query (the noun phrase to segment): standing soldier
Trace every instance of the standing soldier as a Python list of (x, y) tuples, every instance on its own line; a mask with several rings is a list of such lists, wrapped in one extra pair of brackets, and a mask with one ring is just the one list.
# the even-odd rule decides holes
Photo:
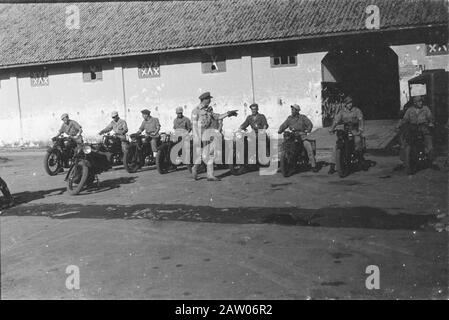
[(285, 122), (281, 124), (278, 133), (281, 134), (288, 128), (300, 137), (303, 142), (304, 147), (307, 152), (310, 164), (314, 173), (319, 172), (317, 167), (312, 145), (309, 141), (305, 140), (307, 134), (312, 131), (313, 125), (309, 118), (307, 116), (300, 114), (300, 106), (297, 104), (293, 104), (291, 107), (291, 115), (287, 118)]
[(57, 136), (59, 136), (64, 133), (68, 135), (71, 139), (79, 145), (83, 143), (83, 140), (81, 135), (82, 133), (82, 128), (76, 121), (72, 120), (69, 119), (69, 114), (65, 113), (61, 115), (61, 119), (63, 123), (59, 131)]
[(154, 159), (156, 158), (157, 152), (157, 140), (159, 137), (159, 133), (161, 126), (158, 119), (159, 118), (151, 117), (150, 113), (152, 112), (147, 109), (145, 109), (141, 111), (143, 119), (144, 119), (139, 129), (136, 134), (140, 134), (145, 131), (146, 136), (150, 139), (151, 146), (153, 154)]
[[(347, 96), (343, 102), (344, 106), (336, 115), (334, 119), (333, 123), (329, 130), (331, 134), (335, 132), (335, 127), (340, 124), (348, 125), (354, 136), (355, 149), (359, 154), (359, 155), (363, 162), (363, 141), (364, 121), (363, 114), (361, 110), (353, 105), (353, 101), (351, 97)], [(332, 174), (336, 172), (335, 168), (336, 154), (336, 146), (334, 146), (330, 163), (330, 168), (328, 174)]]
[[(214, 121), (219, 121), (224, 119), (224, 118), (237, 115), (236, 111), (229, 111), (223, 114), (214, 113), (210, 107), (212, 97), (209, 91), (199, 95), (200, 103), (192, 112), (192, 124), (194, 139), (195, 143), (200, 143), (202, 141), (203, 133), (209, 129), (214, 130)], [(203, 147), (202, 152), (203, 158), (207, 159), (207, 181), (219, 181), (219, 179), (213, 175), (213, 164), (216, 151), (216, 143), (212, 140), (206, 139), (203, 143)], [(194, 163), (192, 169), (192, 174), (194, 179), (198, 181), (197, 172), (199, 164)]]
[(246, 130), (246, 129), (249, 125), (257, 135), (258, 130), (260, 129), (264, 129), (264, 130), (268, 129), (268, 124), (265, 116), (264, 115), (259, 113), (258, 111), (259, 109), (258, 104), (254, 103), (250, 105), (251, 112), (252, 114), (247, 116), (246, 120), (244, 122), (240, 127), (241, 130)]
[(112, 119), (113, 119), (109, 125), (104, 129), (99, 132), (99, 135), (102, 135), (111, 131), (113, 131), (115, 136), (119, 138), (120, 138), (123, 151), (126, 146), (126, 134), (128, 131), (128, 129), (126, 121), (120, 118), (117, 111), (113, 111), (111, 114)]

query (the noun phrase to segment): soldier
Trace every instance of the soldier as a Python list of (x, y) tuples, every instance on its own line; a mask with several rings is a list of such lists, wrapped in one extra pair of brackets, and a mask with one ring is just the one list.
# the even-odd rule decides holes
[(176, 112), (177, 116), (174, 120), (173, 125), (174, 130), (177, 130), (182, 129), (188, 131), (186, 132), (190, 132), (192, 130), (192, 126), (191, 122), (189, 118), (183, 115), (183, 109), (182, 107), (178, 107), (177, 109), (176, 107)]
[(307, 134), (312, 131), (313, 125), (309, 118), (307, 116), (300, 114), (300, 106), (297, 104), (292, 104), (291, 107), (291, 115), (287, 118), (285, 122), (281, 124), (278, 133), (281, 134), (288, 128), (296, 134), (300, 136), (303, 142), (304, 148), (306, 149), (311, 167), (313, 172), (319, 172), (317, 167), (312, 145), (309, 141), (305, 140)]
[[(412, 103), (406, 111), (403, 118), (400, 121), (397, 126), (398, 130), (402, 125), (407, 124), (417, 125), (419, 130), (423, 131), (424, 138), (425, 150), (428, 155), (431, 162), (432, 162), (433, 144), (431, 133), (429, 129), (434, 126), (434, 118), (430, 109), (426, 106), (424, 106), (422, 96), (414, 96)], [(404, 142), (404, 148), (405, 146), (405, 139)]]
[(69, 114), (66, 113), (62, 114), (61, 119), (63, 123), (59, 131), (57, 136), (59, 136), (64, 133), (68, 135), (72, 140), (78, 144), (78, 145), (83, 143), (83, 140), (81, 135), (82, 133), (82, 128), (76, 121), (72, 120), (69, 119)]
[(140, 134), (145, 131), (146, 136), (150, 139), (151, 146), (153, 154), (153, 157), (156, 158), (157, 152), (157, 140), (159, 137), (159, 132), (161, 127), (158, 118), (152, 117), (151, 118), (151, 113), (152, 112), (147, 109), (145, 109), (141, 111), (143, 119), (144, 119), (139, 129), (136, 134)]
[(244, 122), (240, 127), (241, 130), (246, 130), (246, 129), (249, 125), (257, 135), (258, 130), (261, 129), (268, 129), (268, 124), (265, 116), (264, 115), (259, 113), (258, 111), (259, 109), (258, 104), (254, 103), (250, 105), (251, 112), (252, 114), (247, 116), (246, 120)]
[[(199, 143), (202, 139), (204, 131), (208, 129), (214, 129), (214, 121), (219, 121), (224, 119), (224, 118), (237, 115), (236, 111), (229, 111), (223, 114), (214, 113), (210, 106), (212, 97), (209, 91), (199, 95), (200, 103), (192, 112), (192, 124), (194, 139)], [(207, 181), (219, 181), (219, 179), (213, 175), (213, 164), (216, 148), (214, 141), (208, 139), (203, 142), (203, 157), (207, 159)], [(193, 179), (198, 180), (197, 172), (199, 164), (194, 163), (192, 170)]]
[[(335, 117), (332, 125), (329, 130), (332, 135), (335, 131), (335, 127), (339, 124), (349, 125), (350, 128), (354, 136), (355, 149), (359, 154), (363, 162), (363, 136), (362, 136), (364, 129), (364, 120), (362, 111), (358, 108), (353, 106), (353, 102), (352, 97), (348, 96), (343, 100), (344, 107), (337, 113)], [(336, 154), (336, 146), (334, 146), (330, 163), (330, 168), (328, 174), (332, 174), (336, 172), (335, 168)]]
[(126, 134), (128, 131), (128, 129), (126, 121), (120, 118), (117, 111), (113, 111), (111, 114), (112, 119), (113, 119), (109, 125), (104, 129), (99, 132), (99, 135), (102, 135), (111, 131), (113, 131), (115, 136), (119, 138), (121, 138), (120, 139), (122, 143), (122, 148), (126, 148)]

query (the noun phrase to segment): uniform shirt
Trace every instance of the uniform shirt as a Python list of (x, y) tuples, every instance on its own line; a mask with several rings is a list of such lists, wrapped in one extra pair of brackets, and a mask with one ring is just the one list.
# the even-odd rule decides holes
[(362, 112), (359, 108), (355, 107), (353, 107), (350, 111), (349, 109), (345, 107), (340, 110), (336, 115), (334, 119), (334, 123), (337, 124), (342, 123), (355, 125), (356, 129), (358, 127), (359, 121), (363, 121), (363, 116)]
[(311, 121), (309, 120), (307, 116), (300, 114), (296, 116), (291, 115), (287, 118), (285, 122), (280, 125), (279, 131), (283, 131), (288, 128), (293, 131), (306, 132), (311, 132), (313, 125)]
[(242, 129), (246, 129), (249, 125), (255, 132), (259, 129), (263, 129), (264, 127), (268, 128), (268, 124), (266, 118), (263, 114), (257, 113), (255, 116), (251, 115), (249, 115), (241, 126)]
[(192, 126), (189, 118), (185, 116), (180, 117), (182, 118), (177, 117), (175, 118), (173, 123), (173, 127), (175, 130), (179, 129), (183, 129), (189, 131), (192, 129)]
[(147, 120), (143, 120), (143, 121), (139, 129), (139, 131), (144, 132), (145, 130), (146, 134), (150, 134), (154, 133), (161, 128), (158, 118), (152, 117), (151, 117)]
[(64, 122), (61, 127), (59, 131), (59, 134), (65, 133), (70, 136), (74, 136), (78, 134), (80, 131), (82, 127), (75, 121), (73, 120), (69, 120), (69, 123), (67, 124)]
[(433, 116), (430, 110), (427, 106), (423, 106), (422, 108), (418, 108), (414, 106), (411, 106), (411, 107), (407, 109), (403, 118), (401, 121), (403, 123), (415, 124), (419, 125), (423, 124), (428, 125), (434, 121)]
[(216, 120), (218, 123), (219, 114), (213, 112), (213, 109), (210, 107), (204, 107), (200, 105), (192, 111), (192, 123), (196, 128), (201, 129), (201, 131), (206, 129), (213, 128), (216, 126)]
[(102, 133), (106, 133), (111, 131), (112, 130), (117, 134), (123, 135), (127, 133), (128, 131), (127, 124), (125, 120), (121, 119), (120, 118), (117, 122), (113, 120), (106, 128), (102, 130)]

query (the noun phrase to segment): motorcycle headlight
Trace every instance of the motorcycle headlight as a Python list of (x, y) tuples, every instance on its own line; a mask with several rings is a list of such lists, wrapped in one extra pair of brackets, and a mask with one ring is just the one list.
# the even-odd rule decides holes
[(91, 146), (87, 145), (85, 146), (83, 146), (83, 151), (86, 155), (87, 154), (91, 153), (92, 149)]

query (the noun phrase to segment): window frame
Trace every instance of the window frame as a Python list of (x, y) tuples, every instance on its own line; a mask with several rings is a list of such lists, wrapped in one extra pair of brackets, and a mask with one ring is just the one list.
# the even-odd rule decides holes
[[(103, 69), (101, 64), (88, 64), (83, 66), (82, 74), (83, 82), (90, 83), (94, 82), (103, 81)], [(92, 79), (92, 74), (95, 73), (95, 79)], [(95, 67), (95, 72), (92, 71), (92, 67)], [(88, 80), (87, 76), (88, 74), (90, 78)]]
[[(282, 53), (280, 54), (275, 54), (271, 56), (270, 57), (270, 67), (273, 68), (293, 67), (298, 66), (298, 56), (297, 54), (289, 53)], [(287, 58), (287, 63), (282, 63), (283, 58)], [(278, 59), (279, 63), (277, 65), (274, 61)], [(292, 64), (291, 59), (293, 57), (295, 61)]]

